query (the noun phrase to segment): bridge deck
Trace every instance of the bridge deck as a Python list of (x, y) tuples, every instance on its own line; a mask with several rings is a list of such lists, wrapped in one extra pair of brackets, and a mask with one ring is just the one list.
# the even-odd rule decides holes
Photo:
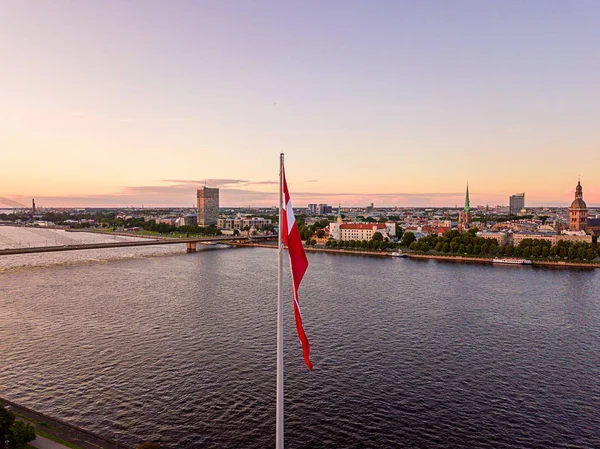
[(117, 242), (70, 245), (53, 246), (18, 248), (0, 249), (0, 255), (9, 255), (63, 251), (112, 248), (142, 246), (146, 246), (172, 244), (201, 243), (220, 242), (258, 240), (266, 240), (276, 238), (278, 236), (253, 236), (253, 238), (236, 236), (237, 237), (217, 237), (195, 238), (168, 238), (142, 239), (139, 241)]

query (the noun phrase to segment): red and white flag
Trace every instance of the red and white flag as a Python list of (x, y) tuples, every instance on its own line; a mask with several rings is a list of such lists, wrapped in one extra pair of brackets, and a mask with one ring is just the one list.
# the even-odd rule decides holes
[(303, 277), (308, 267), (308, 261), (304, 250), (299, 231), (295, 218), (289, 192), (286, 181), (284, 169), (282, 165), (284, 207), (282, 211), (283, 220), (282, 227), (283, 242), (288, 248), (291, 269), (293, 280), (293, 289), (294, 309), (295, 319), (298, 336), (302, 346), (304, 360), (309, 370), (312, 370), (312, 364), (309, 358), (310, 350), (310, 345), (303, 328), (300, 308), (298, 296), (298, 290)]

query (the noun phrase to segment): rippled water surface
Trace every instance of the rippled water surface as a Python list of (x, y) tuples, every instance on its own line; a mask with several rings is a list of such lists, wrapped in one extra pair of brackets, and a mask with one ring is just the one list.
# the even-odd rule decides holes
[[(287, 448), (405, 448), (600, 447), (600, 272), (485, 266), (320, 254), (309, 254), (310, 266), (300, 291), (306, 330), (312, 346), (313, 372), (306, 371), (294, 332), (291, 300), (287, 300), (285, 358), (285, 435)], [(182, 247), (158, 257), (145, 257), (144, 248), (133, 248), (127, 260), (107, 260), (112, 249), (77, 261), (77, 252), (62, 254), (72, 262), (47, 263), (47, 255), (30, 255), (29, 262), (0, 272), (0, 396), (132, 445), (145, 440), (159, 441), (167, 448), (252, 448), (275, 447), (276, 251), (265, 249), (229, 249), (184, 255)]]

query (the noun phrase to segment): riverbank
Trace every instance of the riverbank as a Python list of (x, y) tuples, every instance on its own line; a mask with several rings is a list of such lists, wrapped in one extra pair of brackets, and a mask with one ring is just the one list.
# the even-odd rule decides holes
[(100, 436), (81, 428), (38, 412), (3, 398), (0, 398), (0, 403), (17, 415), (17, 419), (22, 419), (32, 424), (37, 434), (51, 440), (73, 449), (127, 449), (129, 448), (113, 440)]
[[(365, 256), (372, 257), (389, 257), (389, 253), (385, 252), (374, 252), (351, 250), (340, 250), (336, 249), (324, 248), (304, 247), (306, 252), (317, 252), (335, 254), (345, 254)], [(260, 247), (264, 248), (277, 249), (277, 244), (253, 243), (233, 243), (227, 242), (228, 245), (238, 247)]]
[[(463, 262), (468, 263), (493, 264), (493, 258), (486, 258), (469, 256), (447, 255), (423, 254), (406, 253), (406, 256), (411, 259), (428, 259), (458, 263)], [(560, 268), (578, 268), (589, 269), (600, 268), (600, 264), (592, 262), (575, 262), (560, 260), (531, 260), (533, 263), (529, 266)]]
[[(493, 258), (489, 257), (462, 256), (458, 255), (422, 254), (407, 252), (402, 252), (406, 257), (415, 260), (434, 260), (460, 263), (493, 264)], [(576, 262), (560, 260), (532, 260), (531, 266), (553, 268), (566, 268), (589, 269), (600, 268), (600, 264), (593, 262)], [(334, 254), (341, 254), (356, 255), (374, 257), (389, 257), (391, 253), (385, 252), (376, 252), (323, 248), (305, 247), (305, 252), (320, 252)], [(227, 243), (232, 246), (249, 247), (259, 247), (277, 249), (276, 244), (252, 243)]]

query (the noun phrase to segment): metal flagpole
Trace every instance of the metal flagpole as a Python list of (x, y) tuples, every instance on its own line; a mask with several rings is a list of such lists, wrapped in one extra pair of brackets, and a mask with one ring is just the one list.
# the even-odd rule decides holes
[(276, 449), (284, 449), (284, 403), (283, 372), (283, 314), (282, 291), (282, 267), (283, 245), (282, 239), (283, 225), (283, 173), (284, 155), (282, 152), (280, 155), (279, 211), (278, 248), (278, 292), (277, 315), (277, 379), (276, 424)]

